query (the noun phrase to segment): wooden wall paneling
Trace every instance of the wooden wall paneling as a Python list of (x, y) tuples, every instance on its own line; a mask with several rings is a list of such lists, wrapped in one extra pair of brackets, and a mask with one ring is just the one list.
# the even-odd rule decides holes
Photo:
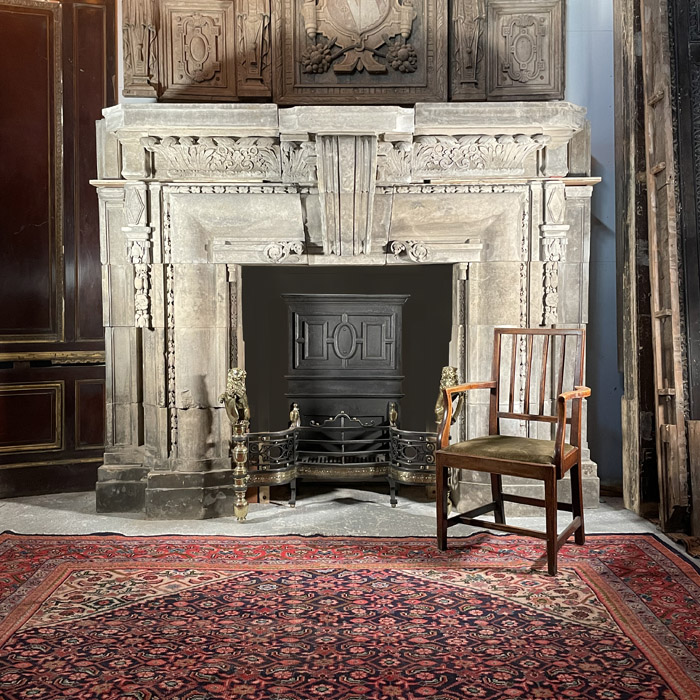
[(104, 445), (105, 425), (105, 382), (103, 378), (97, 379), (77, 379), (75, 383), (75, 450), (96, 449), (103, 449)]
[(14, 453), (32, 451), (62, 450), (63, 446), (63, 432), (65, 412), (65, 384), (63, 380), (45, 382), (9, 383), (0, 386), (0, 454)]
[(659, 515), (661, 528), (666, 531), (684, 526), (689, 504), (683, 371), (683, 351), (681, 345), (681, 331), (677, 221), (677, 184), (673, 137), (672, 96), (670, 68), (669, 19), (667, 0), (642, 0), (641, 5), (646, 144), (649, 217), (649, 249), (651, 288), (651, 302), (656, 394), (656, 434), (660, 497)]
[(0, 210), (4, 226), (0, 250), (0, 343), (56, 342), (63, 339), (63, 211), (61, 177), (62, 169), (61, 68), (61, 8), (57, 4), (28, 0), (3, 0), (0, 5), (0, 91), (4, 108), (0, 111), (0, 141), (3, 145), (2, 167), (0, 171)]
[(90, 181), (97, 176), (96, 140), (93, 135), (95, 121), (100, 118), (102, 108), (115, 103), (115, 80), (114, 47), (111, 43), (114, 36), (115, 10), (113, 0), (81, 0), (64, 4), (63, 29), (67, 68), (64, 84), (64, 112), (66, 124), (64, 177), (66, 200), (65, 214), (66, 316), (66, 339), (82, 346), (104, 348), (104, 335), (101, 314), (95, 312), (100, 305), (102, 283), (99, 250), (99, 221), (97, 199)]
[(9, 331), (0, 340), (0, 421), (0, 496), (93, 488), (102, 458), (104, 439), (104, 339), (102, 323), (98, 204), (89, 180), (96, 175), (95, 121), (115, 98), (115, 0), (64, 0), (54, 3), (31, 0), (0, 0), (0, 93), (3, 97), (0, 131), (4, 151), (0, 179), (0, 204), (3, 220), (12, 223), (0, 244), (0, 326)]

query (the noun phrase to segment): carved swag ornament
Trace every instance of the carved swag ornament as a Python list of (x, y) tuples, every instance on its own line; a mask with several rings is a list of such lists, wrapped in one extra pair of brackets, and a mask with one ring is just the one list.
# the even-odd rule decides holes
[(341, 75), (365, 70), (371, 74), (385, 74), (391, 69), (403, 73), (415, 72), (418, 65), (418, 56), (410, 40), (414, 20), (418, 17), (411, 0), (305, 0), (301, 8), (308, 43), (299, 60), (304, 73), (324, 73), (332, 67), (335, 73)]

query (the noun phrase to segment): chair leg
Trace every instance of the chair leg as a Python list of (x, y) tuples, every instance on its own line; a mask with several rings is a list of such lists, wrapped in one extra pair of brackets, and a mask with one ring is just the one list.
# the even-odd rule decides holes
[(579, 517), (581, 522), (580, 526), (575, 532), (575, 543), (582, 546), (585, 542), (584, 516), (582, 482), (582, 469), (580, 461), (570, 469), (573, 517)]
[(557, 540), (558, 536), (557, 515), (557, 483), (556, 474), (552, 471), (545, 480), (545, 502), (546, 524), (547, 562), (549, 575), (554, 576), (557, 574)]
[(448, 490), (447, 486), (448, 476), (447, 467), (436, 467), (436, 494), (437, 528), (437, 546), (440, 551), (445, 551), (447, 548), (447, 534)]
[(506, 522), (505, 518), (504, 505), (502, 494), (502, 478), (500, 474), (491, 474), (491, 483), (492, 499), (495, 504), (494, 517), (496, 523), (505, 524)]

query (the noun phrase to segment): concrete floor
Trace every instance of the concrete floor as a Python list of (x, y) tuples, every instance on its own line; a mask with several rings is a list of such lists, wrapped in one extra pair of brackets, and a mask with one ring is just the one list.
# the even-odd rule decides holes
[[(297, 508), (290, 508), (285, 501), (274, 501), (269, 505), (252, 504), (246, 522), (237, 522), (234, 517), (195, 521), (152, 521), (139, 514), (96, 514), (95, 509), (95, 493), (89, 492), (24, 497), (0, 500), (0, 529), (26, 534), (68, 534), (119, 533), (129, 535), (188, 534), (242, 536), (301, 534), (380, 536), (435, 536), (435, 505), (420, 487), (404, 487), (400, 490), (398, 507), (391, 509), (385, 487), (370, 484), (344, 486), (300, 483)], [(631, 533), (646, 532), (660, 534), (654, 524), (624, 509), (621, 499), (604, 497), (599, 508), (586, 510), (586, 529), (588, 533)], [(508, 523), (543, 529), (543, 518), (508, 518)], [(466, 535), (475, 530), (466, 526), (450, 529), (450, 535)], [(560, 530), (571, 515), (561, 514)]]

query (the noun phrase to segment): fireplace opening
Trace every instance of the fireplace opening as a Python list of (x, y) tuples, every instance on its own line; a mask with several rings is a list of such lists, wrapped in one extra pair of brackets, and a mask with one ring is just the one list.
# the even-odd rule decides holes
[(283, 295), (298, 294), (329, 295), (347, 294), (378, 295), (404, 295), (408, 297), (402, 309), (402, 344), (401, 349), (403, 383), (400, 407), (400, 427), (407, 430), (435, 431), (434, 409), (442, 367), (449, 364), (449, 346), (452, 322), (452, 267), (448, 265), (427, 265), (423, 266), (388, 266), (296, 267), (276, 268), (246, 265), (242, 270), (243, 324), (248, 397), (251, 411), (251, 428), (255, 431), (282, 430), (288, 426), (290, 406), (286, 396), (290, 340), (289, 333), (288, 306)]

